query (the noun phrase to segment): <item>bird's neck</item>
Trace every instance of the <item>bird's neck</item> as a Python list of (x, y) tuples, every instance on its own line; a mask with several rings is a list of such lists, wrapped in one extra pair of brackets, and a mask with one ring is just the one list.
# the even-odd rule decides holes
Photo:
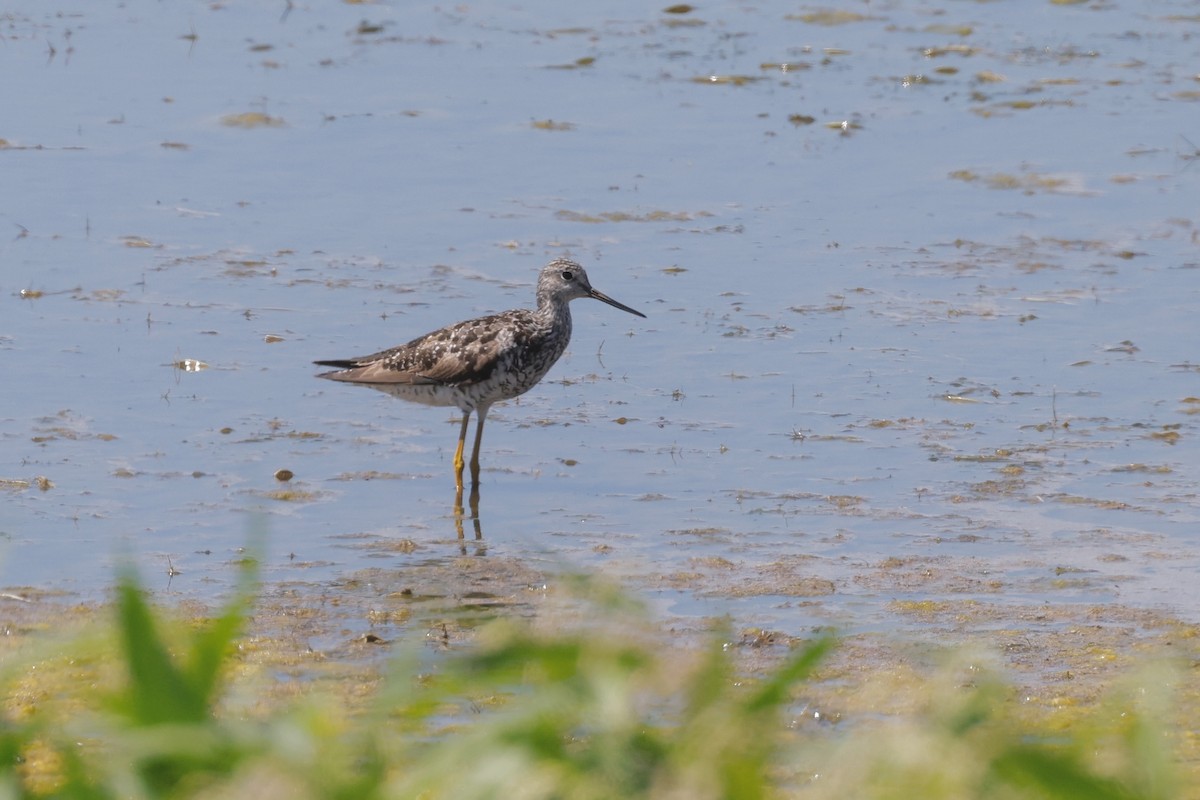
[(569, 331), (571, 327), (571, 316), (568, 302), (557, 302), (553, 300), (543, 299), (539, 303), (536, 315), (547, 327), (556, 328), (564, 327)]

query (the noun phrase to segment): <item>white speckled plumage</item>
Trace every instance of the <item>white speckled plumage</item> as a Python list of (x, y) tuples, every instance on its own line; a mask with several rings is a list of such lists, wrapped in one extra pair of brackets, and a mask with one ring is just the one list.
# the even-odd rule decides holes
[(454, 464), (457, 487), (462, 488), (463, 452), (470, 414), (477, 414), (477, 427), (471, 463), (473, 484), (479, 483), (479, 451), (484, 421), (492, 403), (520, 396), (538, 383), (562, 355), (569, 342), (572, 329), (569, 301), (589, 297), (644, 318), (643, 314), (593, 289), (582, 265), (562, 257), (551, 262), (541, 270), (536, 291), (537, 309), (516, 309), (450, 325), (393, 348), (362, 357), (313, 363), (336, 368), (317, 377), (368, 386), (406, 400), (433, 406), (456, 406), (464, 412)]

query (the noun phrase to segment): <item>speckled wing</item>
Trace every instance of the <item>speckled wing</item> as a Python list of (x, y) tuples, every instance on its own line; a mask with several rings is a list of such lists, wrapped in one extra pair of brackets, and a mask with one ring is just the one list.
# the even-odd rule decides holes
[(317, 376), (338, 381), (375, 385), (395, 384), (464, 386), (484, 381), (490, 377), (506, 351), (514, 344), (512, 312), (462, 322), (430, 333), (397, 347), (366, 356), (344, 360), (316, 361), (317, 365), (333, 367), (338, 369)]

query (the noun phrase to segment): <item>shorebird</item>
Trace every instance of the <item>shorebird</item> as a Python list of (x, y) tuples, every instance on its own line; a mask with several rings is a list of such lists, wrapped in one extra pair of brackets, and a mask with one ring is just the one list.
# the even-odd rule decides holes
[(550, 262), (540, 272), (536, 292), (537, 308), (512, 310), (450, 325), (388, 350), (356, 358), (313, 362), (333, 369), (316, 377), (371, 387), (408, 401), (434, 406), (457, 406), (463, 414), (454, 462), (456, 488), (463, 489), (464, 449), (471, 412), (476, 413), (477, 423), (470, 465), (473, 486), (478, 488), (480, 445), (486, 416), (493, 403), (517, 397), (538, 384), (567, 348), (572, 329), (569, 301), (589, 297), (640, 317), (646, 316), (593, 288), (582, 265), (561, 257)]

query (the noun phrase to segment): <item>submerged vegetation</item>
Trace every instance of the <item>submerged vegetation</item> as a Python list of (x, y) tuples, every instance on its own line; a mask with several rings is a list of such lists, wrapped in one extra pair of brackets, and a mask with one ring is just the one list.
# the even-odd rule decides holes
[(0, 793), (3, 797), (152, 798), (639, 798), (910, 797), (1169, 798), (1194, 794), (1198, 784), (1184, 780), (1179, 738), (1167, 672), (1148, 671), (1086, 710), (1072, 709), (1066, 718), (1023, 706), (995, 671), (960, 653), (915, 684), (905, 684), (907, 712), (844, 716), (823, 710), (821, 685), (846, 676), (825, 668), (836, 657), (837, 641), (826, 633), (783, 646), (787, 652), (767, 665), (746, 669), (730, 631), (717, 629), (700, 648), (666, 643), (638, 605), (616, 590), (575, 579), (568, 624), (498, 618), (485, 624), (471, 643), (431, 660), (415, 643), (402, 644), (366, 686), (340, 687), (318, 681), (288, 698), (262, 691), (265, 678), (249, 668), (253, 565), (248, 561), (242, 588), (219, 614), (195, 624), (151, 607), (132, 573), (119, 578), (110, 630), (79, 632), (9, 651), (3, 661), (4, 713), (0, 735)]

